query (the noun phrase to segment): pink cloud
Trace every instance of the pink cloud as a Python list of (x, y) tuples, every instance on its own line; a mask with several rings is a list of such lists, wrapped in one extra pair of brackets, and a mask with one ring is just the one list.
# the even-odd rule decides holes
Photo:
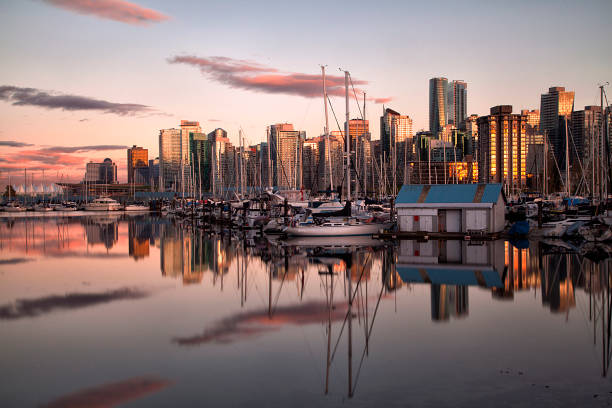
[(169, 19), (169, 17), (154, 10), (145, 8), (124, 0), (42, 0), (52, 5), (81, 14), (92, 15), (102, 18), (108, 19), (134, 25), (145, 25), (152, 22), (161, 22)]
[(229, 74), (236, 73), (259, 72), (277, 72), (277, 70), (248, 60), (239, 60), (221, 56), (206, 57), (206, 58), (194, 56), (176, 56), (168, 60), (169, 63), (182, 63), (199, 67), (204, 72), (216, 74)]
[(169, 380), (152, 377), (135, 377), (113, 383), (109, 383), (96, 386), (91, 388), (81, 389), (73, 393), (62, 396), (44, 405), (46, 407), (112, 407), (144, 396), (162, 390), (173, 383)]
[[(78, 181), (83, 178), (85, 163), (91, 160), (96, 161), (104, 160), (83, 155), (91, 152), (124, 150), (127, 147), (118, 145), (93, 145), (91, 146), (48, 146), (35, 149), (27, 149), (9, 153), (0, 151), (0, 171), (5, 172), (10, 172), (17, 177), (23, 175), (23, 170), (27, 169), (28, 172), (46, 170), (60, 173), (64, 175), (64, 181)], [(123, 159), (119, 159), (116, 163), (120, 164)], [(48, 179), (48, 181), (58, 181), (52, 180)]]
[[(234, 88), (272, 94), (285, 94), (311, 98), (321, 97), (322, 91), (322, 80), (320, 75), (297, 73), (282, 73), (276, 68), (268, 67), (252, 61), (240, 60), (217, 56), (213, 57), (181, 56), (177, 56), (168, 59), (168, 63), (180, 63), (189, 65), (199, 68), (202, 73), (214, 81)], [(344, 96), (344, 75), (326, 75), (326, 81), (327, 91), (330, 96)], [(369, 84), (366, 80), (352, 79), (353, 86)], [(364, 92), (356, 87), (355, 91), (360, 94)], [(391, 98), (377, 98), (381, 100), (386, 100)]]
[(394, 99), (391, 97), (386, 97), (382, 98), (369, 98), (367, 99), (377, 104), (382, 104), (387, 103), (392, 101)]
[[(217, 322), (202, 333), (187, 337), (177, 337), (173, 341), (182, 346), (194, 346), (209, 343), (223, 343), (227, 344), (279, 330), (284, 326), (290, 325), (301, 326), (321, 323), (330, 318), (328, 306), (325, 302), (311, 301), (302, 304), (277, 307), (275, 311), (270, 317), (268, 310), (261, 310), (235, 314)], [(345, 318), (347, 308), (346, 304), (334, 304), (331, 315), (332, 322), (339, 321)]]

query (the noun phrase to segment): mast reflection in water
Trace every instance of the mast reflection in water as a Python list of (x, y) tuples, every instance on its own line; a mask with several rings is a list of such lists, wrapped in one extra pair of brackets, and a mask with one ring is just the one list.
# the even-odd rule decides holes
[(95, 399), (95, 391), (111, 384), (130, 384), (133, 378), (153, 378), (150, 391), (124, 395), (131, 403), (147, 405), (212, 405), (216, 406), (292, 404), (297, 398), (306, 405), (338, 405), (347, 397), (363, 405), (400, 404), (479, 406), (501, 397), (507, 404), (529, 403), (536, 398), (543, 407), (608, 402), (610, 350), (610, 284), (608, 259), (592, 259), (557, 243), (512, 244), (505, 241), (484, 242), (450, 241), (401, 241), (394, 244), (358, 237), (327, 242), (317, 239), (275, 241), (250, 233), (244, 235), (216, 234), (159, 217), (114, 215), (105, 216), (0, 220), (0, 345), (5, 377), (0, 389), (0, 399), (12, 406), (31, 406), (83, 396)]

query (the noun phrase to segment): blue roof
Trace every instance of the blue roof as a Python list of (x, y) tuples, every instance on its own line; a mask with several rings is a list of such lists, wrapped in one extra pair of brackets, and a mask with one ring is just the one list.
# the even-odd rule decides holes
[(409, 204), (424, 203), (428, 204), (443, 203), (451, 204), (456, 203), (496, 203), (502, 191), (502, 184), (440, 184), (424, 185), (420, 184), (418, 185), (403, 185), (396, 199), (395, 204)]
[(423, 185), (404, 185), (400, 190), (396, 198), (395, 203), (416, 203), (422, 191)]
[(498, 199), (502, 189), (502, 184), (487, 184), (486, 186), (485, 184), (485, 189), (481, 202), (493, 203), (497, 202)]
[(486, 267), (479, 267), (473, 270), (459, 269), (454, 269), (449, 265), (438, 265), (425, 269), (421, 267), (413, 267), (409, 265), (397, 265), (396, 269), (403, 282), (408, 283), (425, 283), (422, 275), (426, 276), (431, 284), (439, 284), (469, 286), (475, 286), (479, 284), (476, 274), (477, 270), (481, 274), (484, 279), (484, 285), (487, 287), (502, 287), (503, 285), (498, 272), (490, 266)]

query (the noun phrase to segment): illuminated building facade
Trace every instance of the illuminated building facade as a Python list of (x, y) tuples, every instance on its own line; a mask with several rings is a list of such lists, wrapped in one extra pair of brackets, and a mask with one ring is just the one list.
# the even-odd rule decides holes
[(293, 124), (283, 123), (285, 124), (275, 124), (270, 126), (271, 151), (271, 155), (273, 170), (273, 182), (275, 186), (287, 189), (297, 189), (301, 188), (302, 180), (302, 155), (303, 143), (306, 138), (306, 132), (294, 130)]
[(135, 181), (134, 177), (135, 169), (138, 168), (148, 167), (148, 150), (138, 146), (135, 145), (131, 148), (127, 149), (127, 167), (128, 183), (134, 183)]
[(447, 97), (447, 124), (451, 124), (458, 127), (467, 119), (467, 83), (460, 80), (453, 80), (448, 84)]
[(574, 105), (574, 91), (565, 91), (565, 87), (550, 87), (548, 94), (541, 94), (540, 117), (540, 130), (545, 136), (552, 149), (555, 158), (560, 168), (565, 170), (565, 121), (570, 120)]
[(159, 134), (160, 174), (160, 191), (177, 191), (180, 185), (181, 179), (181, 129), (162, 129)]
[(447, 78), (441, 77), (429, 79), (429, 127), (431, 132), (435, 135), (437, 135), (447, 123), (447, 104), (448, 82)]
[(502, 105), (490, 108), (490, 115), (478, 118), (479, 148), (479, 159), (478, 164), (479, 182), (490, 183), (504, 183), (507, 192), (512, 193), (518, 192), (525, 186), (527, 169), (526, 116), (519, 114), (512, 114), (512, 105)]

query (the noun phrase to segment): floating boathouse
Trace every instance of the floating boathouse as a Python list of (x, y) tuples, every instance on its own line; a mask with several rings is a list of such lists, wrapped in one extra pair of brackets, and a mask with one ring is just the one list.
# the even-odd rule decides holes
[(431, 233), (472, 233), (489, 234), (501, 232), (505, 225), (505, 209), (506, 201), (502, 189), (502, 184), (425, 184), (423, 185), (403, 185), (395, 201), (399, 231), (410, 233), (424, 232)]

